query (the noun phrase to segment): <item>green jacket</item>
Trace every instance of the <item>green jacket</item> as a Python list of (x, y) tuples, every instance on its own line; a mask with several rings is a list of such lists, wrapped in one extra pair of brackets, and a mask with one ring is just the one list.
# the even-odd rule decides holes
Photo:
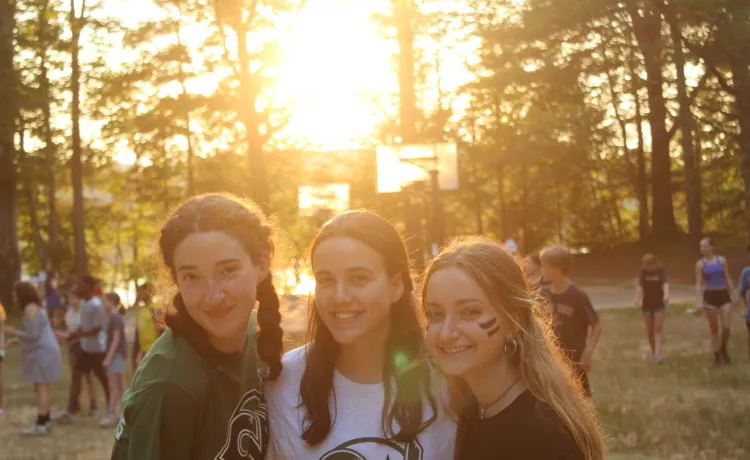
[(208, 460), (263, 459), (268, 442), (267, 408), (262, 390), (262, 378), (255, 345), (254, 321), (248, 332), (248, 339), (243, 352), (232, 354), (218, 354), (214, 366), (197, 353), (187, 340), (167, 330), (148, 352), (135, 374), (131, 387), (123, 397), (123, 414), (116, 429), (112, 460)]

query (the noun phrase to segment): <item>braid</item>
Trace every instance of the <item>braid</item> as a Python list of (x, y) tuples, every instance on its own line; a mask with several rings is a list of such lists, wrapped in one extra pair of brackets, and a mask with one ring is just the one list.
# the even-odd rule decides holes
[(268, 364), (270, 368), (268, 380), (275, 380), (280, 373), (282, 368), (281, 359), (283, 348), (283, 332), (280, 326), (281, 316), (279, 309), (280, 304), (279, 299), (272, 282), (272, 276), (269, 274), (258, 286), (257, 296), (259, 303), (258, 314), (257, 314), (259, 329), (257, 340), (257, 346), (258, 354), (262, 360)]

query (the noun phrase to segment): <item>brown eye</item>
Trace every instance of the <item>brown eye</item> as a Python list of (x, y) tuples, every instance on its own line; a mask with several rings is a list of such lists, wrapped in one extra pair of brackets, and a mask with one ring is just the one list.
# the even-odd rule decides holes
[(437, 321), (441, 319), (443, 315), (439, 313), (435, 312), (427, 312), (427, 314), (426, 315), (429, 322), (433, 322)]
[(351, 279), (353, 284), (358, 286), (367, 283), (368, 279), (365, 275), (354, 275)]
[(320, 278), (316, 278), (316, 284), (323, 286), (328, 286), (332, 284), (333, 283), (333, 279), (329, 277), (318, 277)]
[(477, 309), (467, 309), (462, 312), (462, 316), (466, 319), (471, 320), (478, 318), (482, 313), (482, 311)]

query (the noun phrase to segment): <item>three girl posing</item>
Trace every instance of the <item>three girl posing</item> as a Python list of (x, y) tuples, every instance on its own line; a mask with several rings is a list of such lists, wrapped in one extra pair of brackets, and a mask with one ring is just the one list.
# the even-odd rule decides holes
[[(178, 288), (167, 330), (144, 358), (124, 399), (123, 414), (117, 429), (112, 459), (367, 458), (416, 459), (470, 458), (603, 459), (602, 440), (596, 420), (555, 347), (518, 263), (497, 244), (473, 240), (449, 247), (431, 263), (423, 287), (423, 310), (415, 300), (406, 246), (393, 225), (370, 212), (348, 212), (334, 218), (323, 227), (312, 245), (311, 259), (316, 282), (306, 345), (281, 357), (282, 338), (278, 300), (268, 273), (273, 248), (268, 224), (255, 206), (221, 195), (206, 195), (186, 201), (161, 230), (160, 246), (164, 262)], [(440, 370), (422, 359), (428, 348)], [(456, 426), (453, 415), (459, 419), (459, 444), (455, 447)], [(258, 300), (257, 322), (251, 314)], [(535, 439), (521, 435), (534, 430)], [(422, 321), (425, 307), (430, 321)], [(510, 418), (514, 429), (505, 431)]]

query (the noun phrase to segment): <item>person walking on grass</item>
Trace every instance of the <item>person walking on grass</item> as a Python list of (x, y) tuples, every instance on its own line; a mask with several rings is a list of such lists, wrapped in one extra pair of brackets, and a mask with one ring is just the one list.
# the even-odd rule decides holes
[(734, 296), (734, 290), (726, 259), (721, 256), (714, 254), (714, 245), (712, 239), (707, 237), (700, 240), (700, 250), (703, 256), (696, 264), (695, 270), (697, 298), (697, 307), (704, 309), (708, 322), (715, 365), (730, 364), (730, 357), (727, 351), (727, 345), (730, 335), (731, 309), (736, 300)]
[(102, 364), (108, 372), (110, 394), (110, 400), (107, 412), (100, 421), (100, 426), (107, 427), (117, 425), (119, 418), (118, 406), (125, 390), (125, 379), (124, 374), (127, 355), (127, 345), (124, 334), (124, 320), (119, 312), (120, 304), (120, 296), (114, 292), (109, 292), (103, 296), (102, 300), (104, 308), (109, 316), (107, 330), (107, 354)]
[(553, 329), (557, 337), (558, 344), (567, 356), (575, 372), (579, 375), (582, 388), (585, 395), (590, 396), (591, 392), (587, 373), (591, 367), (591, 361), (601, 333), (601, 326), (598, 315), (594, 309), (589, 297), (583, 289), (572, 283), (568, 277), (571, 269), (572, 261), (572, 255), (568, 249), (561, 246), (551, 246), (540, 253), (542, 276), (549, 284), (543, 291), (549, 301), (553, 322)]
[(20, 330), (7, 326), (6, 331), (17, 336), (17, 340), (21, 345), (21, 376), (23, 381), (33, 383), (37, 402), (37, 419), (23, 434), (29, 436), (44, 436), (49, 434), (51, 430), (50, 421), (50, 394), (49, 385), (59, 379), (62, 371), (62, 363), (60, 349), (46, 311), (43, 307), (41, 296), (33, 284), (25, 282), (17, 282), (14, 288), (14, 293), (16, 300), (23, 310), (22, 326)]
[[(748, 291), (750, 291), (750, 266), (746, 266), (743, 270), (741, 274), (739, 286), (739, 295), (746, 308), (745, 316), (745, 320), (748, 333), (748, 352), (750, 356), (750, 302), (748, 302)], [(750, 256), (750, 245), (745, 249)]]
[(643, 266), (640, 272), (635, 297), (635, 309), (641, 309), (644, 319), (653, 362), (661, 363), (663, 359), (662, 354), (662, 334), (665, 311), (669, 298), (669, 288), (666, 270), (660, 266), (658, 258), (650, 253), (643, 255)]

